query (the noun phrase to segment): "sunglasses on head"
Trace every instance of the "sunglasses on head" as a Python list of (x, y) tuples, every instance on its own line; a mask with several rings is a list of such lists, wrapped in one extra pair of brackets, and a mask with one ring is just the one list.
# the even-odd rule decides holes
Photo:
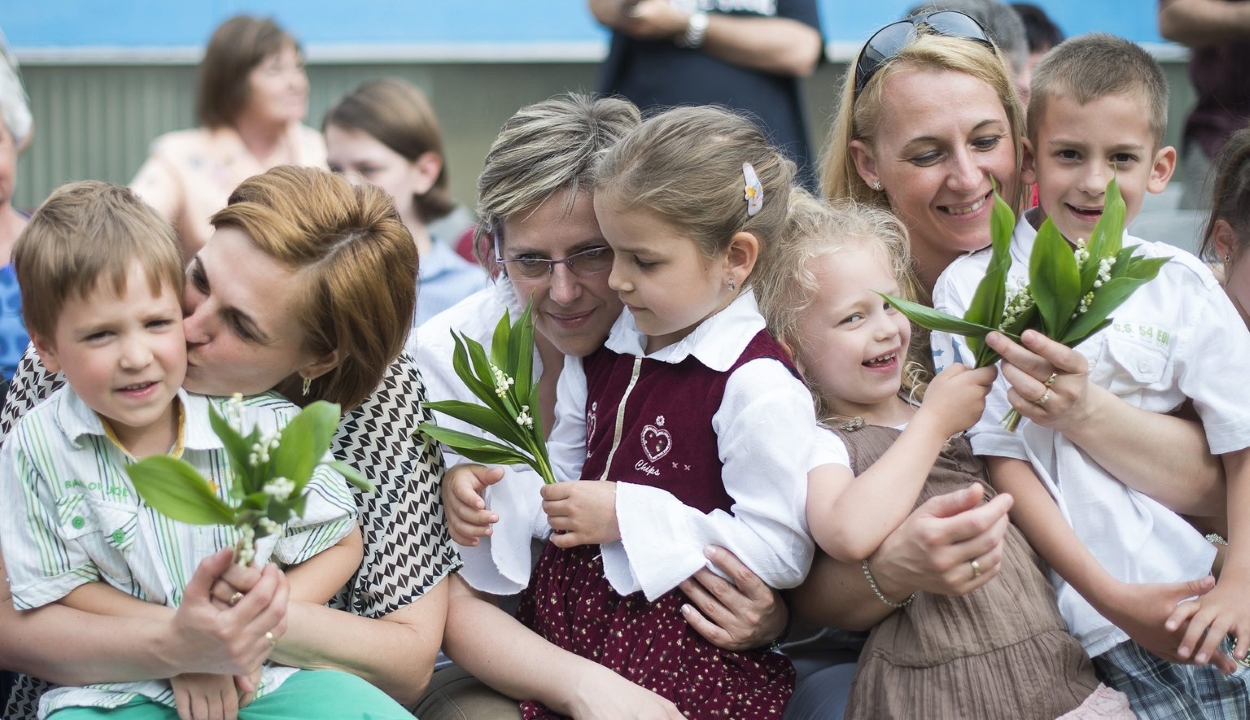
[(939, 11), (914, 15), (903, 20), (886, 25), (871, 36), (858, 56), (855, 68), (855, 98), (859, 96), (865, 86), (877, 71), (917, 37), (917, 26), (923, 24), (936, 34), (948, 37), (961, 38), (981, 43), (992, 49), (994, 45), (981, 25), (965, 14), (954, 11)]

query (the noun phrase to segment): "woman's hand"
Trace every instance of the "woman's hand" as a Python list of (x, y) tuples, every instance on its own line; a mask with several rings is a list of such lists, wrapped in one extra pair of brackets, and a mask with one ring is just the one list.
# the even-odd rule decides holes
[(550, 526), (556, 531), (551, 537), (551, 541), (560, 548), (568, 548), (589, 544), (600, 544), (617, 541), (621, 539), (615, 508), (616, 483), (609, 481), (584, 480), (545, 485), (541, 490), (543, 500), (542, 509), (547, 515)]
[[(225, 549), (202, 561), (186, 587), (182, 603), (173, 615), (170, 631), (170, 663), (187, 671), (248, 676), (266, 660), (273, 648), (270, 637), (279, 637), (284, 630), (289, 588), (281, 571), (271, 563), (263, 571), (253, 568), (238, 568), (233, 565), (233, 551)], [(225, 577), (233, 577), (247, 589), (236, 590)], [(233, 605), (229, 600), (236, 591), (242, 593)]]
[(692, 603), (682, 605), (682, 612), (688, 623), (701, 635), (714, 645), (726, 650), (737, 652), (763, 646), (775, 640), (785, 631), (789, 618), (789, 611), (778, 592), (767, 586), (730, 551), (711, 545), (704, 551), (710, 561), (729, 576), (729, 582), (706, 567), (678, 585)]
[[(1011, 406), (1023, 417), (1042, 426), (1064, 433), (1088, 421), (1094, 412), (1088, 377), (1088, 362), (1083, 355), (1033, 330), (1027, 330), (1022, 336), (1023, 345), (1017, 344), (1000, 333), (990, 333), (986, 339), (988, 345), (1003, 357), (1002, 374), (1011, 386), (1008, 397)], [(1045, 396), (1045, 402), (1039, 402)]]
[[(959, 491), (931, 498), (915, 510), (882, 544), (870, 559), (871, 570), (882, 592), (888, 597), (900, 599), (917, 590), (944, 595), (965, 595), (990, 581), (1000, 570), (1004, 537), (1009, 524), (1008, 511), (1013, 503), (1010, 495), (1002, 494), (983, 504), (984, 487), (973, 485)], [(976, 560), (979, 573), (973, 571), (972, 560)]]
[(492, 525), (500, 520), (498, 514), (487, 509), (484, 497), (485, 489), (501, 480), (504, 475), (504, 468), (462, 463), (447, 469), (443, 478), (441, 493), (450, 536), (457, 543), (464, 546), (478, 546), (479, 538), (491, 536), (493, 530)]

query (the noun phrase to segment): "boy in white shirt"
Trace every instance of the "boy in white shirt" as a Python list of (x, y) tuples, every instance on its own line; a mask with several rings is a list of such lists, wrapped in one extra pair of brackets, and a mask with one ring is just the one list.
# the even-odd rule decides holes
[[(1135, 711), (1143, 718), (1246, 718), (1250, 710), (1250, 672), (1243, 667), (1227, 677), (1214, 666), (1178, 665), (1148, 652), (1111, 621), (1133, 616), (1134, 590), (1128, 583), (1178, 583), (1209, 574), (1216, 550), (1180, 513), (1191, 508), (1165, 507), (1106, 471), (1059, 431), (1026, 422), (1013, 434), (998, 424), (1010, 407), (1007, 383), (1001, 376), (988, 398), (984, 418), (970, 431), (974, 451), (986, 456), (995, 488), (1017, 496), (1012, 518), (1051, 567), (1060, 611), (1108, 683), (1129, 695)], [(1027, 280), (1030, 253), (1039, 227), (1048, 216), (1069, 242), (1088, 237), (1102, 212), (1107, 183), (1117, 177), (1131, 222), (1140, 209), (1144, 192), (1161, 193), (1175, 168), (1175, 149), (1162, 146), (1167, 114), (1167, 84), (1157, 63), (1135, 44), (1104, 34), (1091, 34), (1069, 40), (1053, 50), (1034, 71), (1022, 181), (1037, 184), (1040, 206), (1022, 217), (1012, 238), (1010, 277)], [(1089, 361), (1089, 380), (1129, 403), (1153, 412), (1170, 413), (1190, 401), (1202, 420), (1211, 452), (1222, 457), (1228, 478), (1230, 527), (1250, 508), (1236, 493), (1250, 491), (1250, 391), (1240, 372), (1250, 354), (1250, 335), (1207, 268), (1193, 257), (1170, 246), (1125, 237), (1125, 246), (1138, 244), (1137, 256), (1170, 258), (1159, 274), (1113, 313), (1113, 323), (1076, 347)], [(1230, 554), (1217, 588), (1203, 598), (1185, 640), (1192, 649), (1201, 630), (1208, 628), (1212, 639), (1194, 656), (1197, 663), (1212, 660), (1217, 642), (1231, 652), (1226, 633), (1243, 635), (1236, 657), (1243, 657), (1250, 634), (1250, 559)], [(935, 308), (962, 317), (988, 264), (988, 249), (958, 259), (940, 277), (933, 293)], [(960, 338), (934, 333), (934, 355), (938, 367), (972, 356)], [(1054, 376), (1039, 381), (1038, 405), (1049, 400)]]
[[(127, 188), (89, 181), (62, 187), (38, 210), (14, 247), (14, 261), (23, 296), (25, 320), (44, 366), (63, 373), (68, 384), (22, 418), (0, 451), (0, 505), (9, 512), (0, 534), (14, 605), (21, 611), (56, 603), (99, 615), (155, 616), (179, 606), (186, 583), (201, 560), (238, 541), (235, 528), (185, 525), (160, 515), (138, 497), (124, 467), (144, 456), (166, 453), (185, 459), (215, 484), (220, 499), (231, 504), (228, 456), (208, 424), (208, 404), (221, 402), (180, 390), (188, 367), (180, 301), (183, 284), (182, 264), (173, 230)], [(307, 485), (305, 512), (258, 543), (257, 561), (268, 559), (302, 567), (291, 579), (291, 598), (326, 603), (358, 568), (363, 550), (354, 501), (343, 477), (323, 465)], [(235, 717), (240, 700), (234, 677), (186, 673), (172, 678), (57, 688), (42, 696), (39, 715), (59, 719), (118, 718)], [(309, 672), (267, 664), (241, 686), (255, 689), (256, 703), (243, 710), (241, 717), (344, 717), (341, 697), (350, 696), (351, 714), (378, 711), (373, 717), (411, 717), (390, 699), (357, 678), (338, 672)], [(293, 416), (295, 407), (274, 394), (251, 399), (242, 408), (242, 423), (272, 433)]]

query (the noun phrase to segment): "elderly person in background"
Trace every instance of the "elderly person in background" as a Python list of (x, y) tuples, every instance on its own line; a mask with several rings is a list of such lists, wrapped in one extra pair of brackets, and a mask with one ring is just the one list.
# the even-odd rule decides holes
[(32, 128), (32, 117), (16, 63), (9, 54), (0, 34), (0, 52), (4, 53), (0, 61), (0, 372), (2, 379), (0, 386), (0, 405), (16, 369), (17, 364), (29, 341), (21, 313), (21, 300), (15, 273), (11, 261), (11, 250), (18, 236), (27, 224), (29, 215), (15, 208), (12, 203), (16, 188), (16, 173), (17, 159), (29, 142)]
[(320, 133), (301, 124), (308, 110), (308, 82), (298, 41), (270, 20), (242, 15), (227, 19), (211, 36), (199, 69), (197, 113), (201, 128), (164, 134), (153, 143), (149, 157), (131, 183), (132, 188), (176, 228), (186, 260), (195, 255), (213, 231), (208, 218), (225, 206), (230, 193), (245, 179), (279, 165), (303, 165), (326, 167), (326, 149)]

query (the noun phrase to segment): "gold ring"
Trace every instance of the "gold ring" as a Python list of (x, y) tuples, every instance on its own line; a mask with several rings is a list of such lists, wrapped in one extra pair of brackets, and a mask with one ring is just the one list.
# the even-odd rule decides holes
[(1036, 402), (1039, 406), (1044, 406), (1048, 400), (1052, 397), (1053, 391), (1049, 388), (1047, 388), (1044, 393)]
[(1044, 381), (1044, 385), (1049, 388), (1053, 385), (1057, 378), (1057, 372), (1052, 372), (1048, 378)]
[(274, 635), (271, 631), (267, 631), (264, 636), (272, 647), (276, 647), (277, 640)]
[(232, 608), (244, 597), (244, 593), (237, 591), (230, 596), (228, 603)]
[(973, 579), (979, 578), (982, 573), (981, 568), (977, 560), (973, 559), (970, 564), (973, 574)]

